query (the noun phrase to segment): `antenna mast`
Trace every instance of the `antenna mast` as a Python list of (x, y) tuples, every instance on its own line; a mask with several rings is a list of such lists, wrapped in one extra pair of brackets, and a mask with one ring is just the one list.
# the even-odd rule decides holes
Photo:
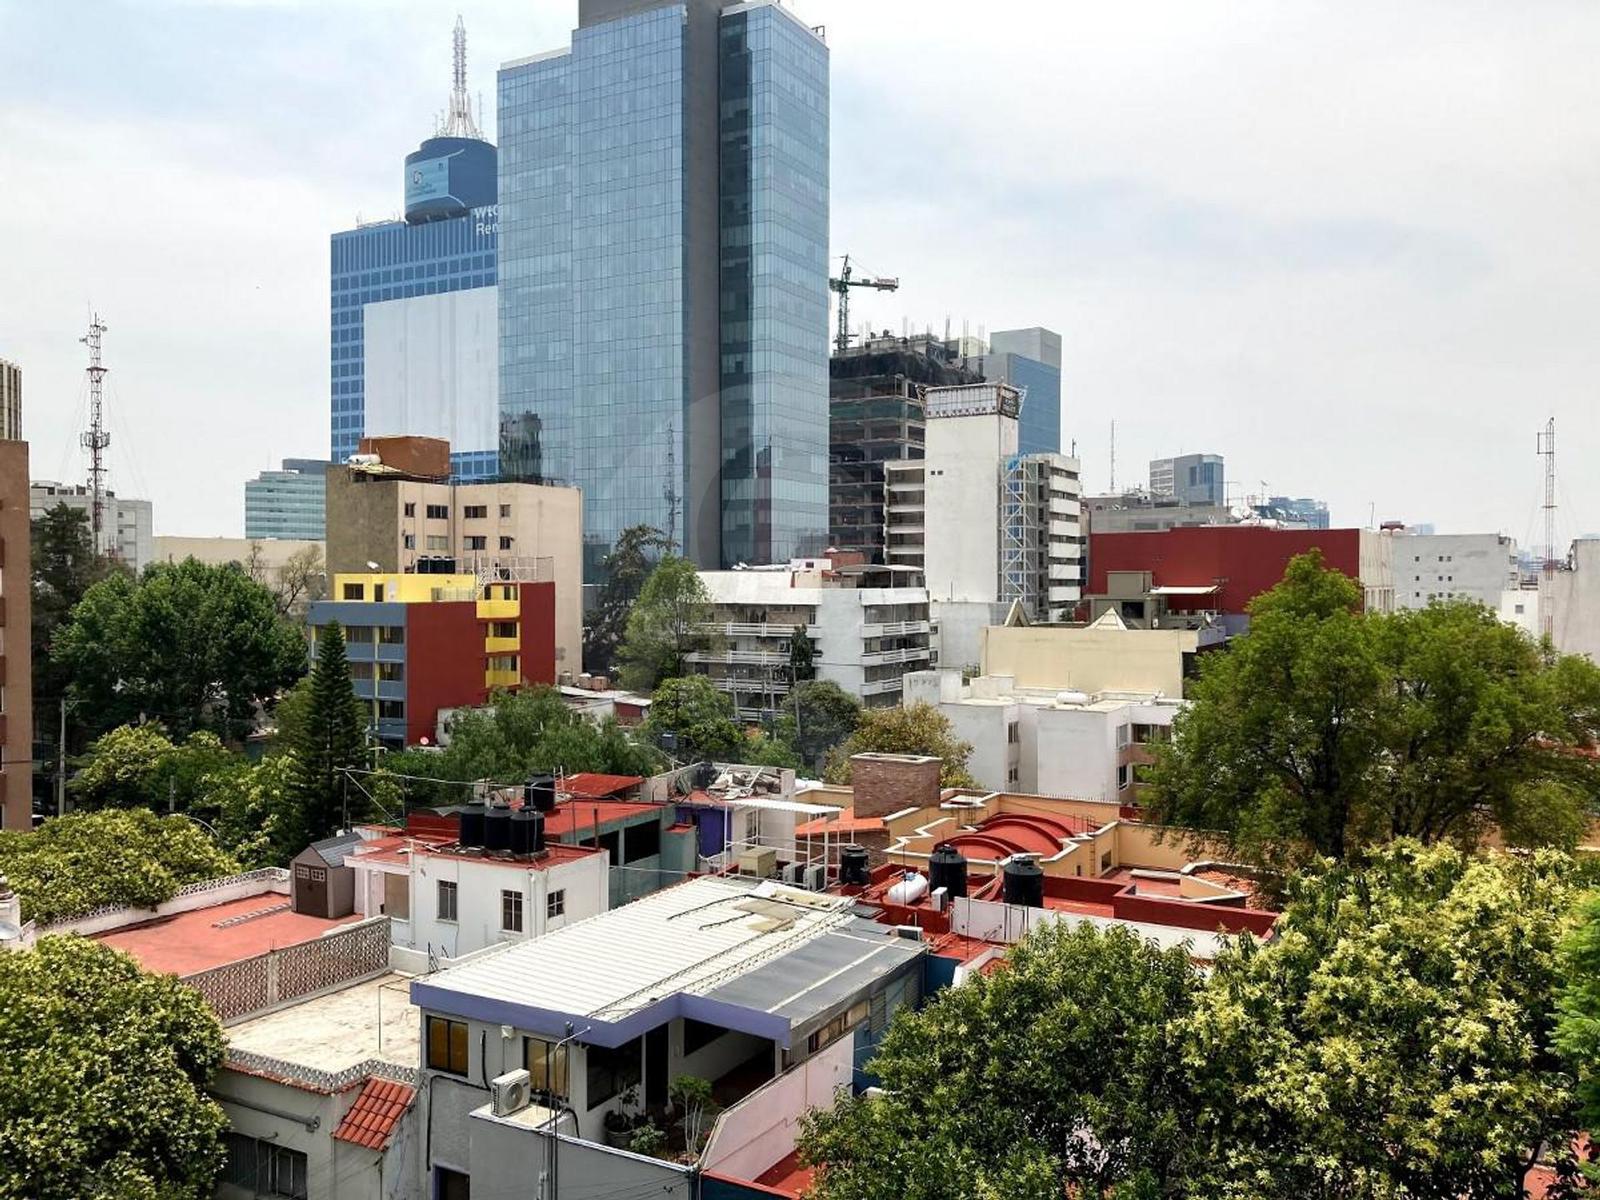
[(1552, 595), (1554, 575), (1557, 569), (1555, 432), (1555, 422), (1553, 416), (1548, 421), (1544, 431), (1536, 435), (1536, 453), (1545, 459), (1545, 492), (1543, 505), (1545, 548), (1542, 573), (1541, 622), (1543, 637), (1553, 637), (1553, 602)]
[(663, 498), (667, 506), (667, 523), (666, 534), (668, 546), (667, 552), (672, 553), (676, 544), (675, 538), (678, 497), (676, 486), (675, 441), (673, 424), (669, 422), (667, 433), (668, 439), (666, 466), (666, 481), (663, 493)]
[(1113, 418), (1110, 425), (1110, 475), (1109, 492), (1113, 495), (1117, 494), (1116, 483), (1116, 450), (1115, 421)]
[(90, 453), (89, 489), (91, 494), (91, 528), (96, 555), (106, 554), (107, 548), (103, 539), (105, 499), (103, 452), (110, 442), (110, 435), (103, 428), (102, 380), (107, 371), (101, 364), (101, 338), (106, 329), (96, 312), (92, 317), (88, 332), (80, 341), (89, 348), (90, 363), (87, 369), (90, 391), (90, 426), (81, 436), (81, 443)]
[(474, 118), (466, 81), (466, 32), (463, 20), (459, 12), (453, 34), (453, 85), (446, 116), (441, 131), (442, 136), (482, 140), (482, 136), (477, 122)]

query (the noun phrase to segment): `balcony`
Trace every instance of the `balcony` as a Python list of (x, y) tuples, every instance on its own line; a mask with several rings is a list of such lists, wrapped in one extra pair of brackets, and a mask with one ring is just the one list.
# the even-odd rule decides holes
[(484, 672), (485, 686), (489, 688), (507, 688), (520, 686), (522, 680), (519, 670), (495, 670), (491, 669)]
[(921, 662), (930, 659), (930, 651), (927, 646), (863, 653), (860, 659), (861, 663), (866, 666)]
[(719, 652), (696, 651), (687, 656), (689, 662), (703, 664), (786, 666), (791, 660), (788, 651), (776, 651), (731, 649)]
[(732, 694), (782, 696), (789, 692), (789, 682), (779, 679), (752, 679), (708, 676), (713, 685), (722, 691)]
[(499, 637), (487, 636), (484, 641), (485, 654), (516, 653), (521, 650), (521, 641), (519, 637)]
[(898, 676), (890, 679), (863, 682), (860, 689), (863, 696), (903, 692), (904, 683), (903, 678)]
[(516, 599), (494, 599), (492, 600), (478, 600), (476, 606), (476, 616), (478, 620), (514, 620), (520, 617), (520, 601)]
[[(796, 625), (790, 624), (738, 623), (705, 623), (698, 628), (703, 632), (726, 637), (777, 637), (788, 638), (793, 636)], [(820, 635), (820, 627), (813, 624), (803, 626), (806, 636), (815, 639)]]
[(864, 639), (871, 638), (926, 634), (930, 633), (930, 622), (926, 620), (879, 623), (866, 623), (861, 630), (861, 635)]

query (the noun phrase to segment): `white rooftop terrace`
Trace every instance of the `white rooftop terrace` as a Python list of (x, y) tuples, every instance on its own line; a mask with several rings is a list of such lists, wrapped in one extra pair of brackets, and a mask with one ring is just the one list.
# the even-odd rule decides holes
[(246, 1069), (280, 1067), (284, 1073), (316, 1083), (324, 1082), (320, 1076), (337, 1076), (361, 1068), (361, 1073), (394, 1074), (383, 1070), (383, 1065), (415, 1071), (420, 1065), (420, 1014), (408, 995), (413, 976), (400, 971), (389, 972), (231, 1026), (225, 1030), (230, 1060)]

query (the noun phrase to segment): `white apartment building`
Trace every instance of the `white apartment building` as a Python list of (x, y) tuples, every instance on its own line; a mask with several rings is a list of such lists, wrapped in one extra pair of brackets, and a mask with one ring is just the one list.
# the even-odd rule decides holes
[(690, 655), (690, 664), (732, 697), (737, 717), (757, 721), (778, 710), (791, 689), (790, 666), (793, 637), (804, 636), (811, 641), (816, 679), (832, 681), (870, 707), (891, 707), (901, 703), (903, 675), (933, 666), (928, 592), (915, 569), (855, 564), (835, 567), (829, 558), (795, 560), (789, 564), (700, 573), (715, 610), (711, 631), (718, 636), (715, 648)]
[(1018, 687), (1013, 676), (980, 676), (965, 684), (956, 670), (920, 672), (907, 679), (905, 703), (932, 703), (947, 719), (958, 737), (974, 746), (967, 767), (981, 788), (1126, 804), (1136, 803), (1140, 767), (1152, 762), (1151, 744), (1169, 739), (1172, 721), (1185, 702), (1159, 693), (1051, 691)]
[(1416, 534), (1397, 530), (1392, 539), (1395, 599), (1397, 608), (1423, 608), (1434, 601), (1466, 599), (1500, 611), (1505, 592), (1518, 590), (1520, 578), (1516, 540), (1500, 534)]
[(1013, 605), (1019, 605), (1031, 621), (1063, 621), (1082, 597), (1083, 546), (1079, 461), (1057, 453), (1018, 454), (1018, 417), (1026, 397), (1016, 388), (1000, 383), (925, 388), (926, 450), (924, 459), (885, 463), (885, 544), (888, 563), (922, 568), (940, 629), (942, 656), (949, 662), (976, 662), (978, 630), (1000, 618)]
[[(150, 500), (124, 498), (108, 490), (105, 494), (100, 552), (114, 556), (138, 573), (153, 559), (153, 510)], [(36, 520), (61, 503), (89, 515), (94, 501), (88, 487), (45, 480), (34, 480), (30, 487), (30, 518)]]

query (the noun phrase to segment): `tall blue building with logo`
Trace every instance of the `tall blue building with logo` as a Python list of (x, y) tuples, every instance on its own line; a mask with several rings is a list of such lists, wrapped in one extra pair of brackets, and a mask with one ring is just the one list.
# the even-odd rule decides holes
[(827, 540), (828, 412), (828, 51), (823, 37), (774, 0), (580, 0), (579, 25), (568, 48), (504, 64), (499, 75), (500, 198), (500, 458), (503, 478), (574, 483), (584, 491), (587, 578), (620, 531), (642, 522), (666, 531), (686, 555), (704, 567), (777, 561), (822, 550)]
[(466, 91), (464, 30), (458, 17), (455, 33), (455, 79), (449, 109), (438, 133), (405, 158), (404, 219), (362, 225), (331, 237), (331, 451), (336, 463), (355, 453), (361, 436), (403, 434), (446, 437), (452, 445), (452, 470), (463, 480), (493, 479), (498, 470), (497, 156), (495, 147), (483, 138), (472, 115)]

